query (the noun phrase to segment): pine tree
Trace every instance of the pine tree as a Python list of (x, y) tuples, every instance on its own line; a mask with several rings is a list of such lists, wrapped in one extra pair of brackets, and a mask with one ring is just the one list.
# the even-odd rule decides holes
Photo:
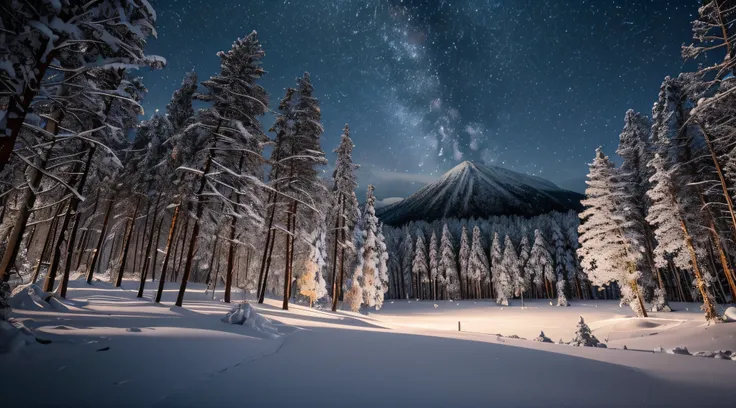
[(574, 346), (583, 347), (597, 347), (601, 344), (599, 340), (593, 335), (588, 325), (584, 321), (583, 317), (580, 315), (580, 320), (577, 326), (577, 329), (573, 339), (569, 344)]
[(490, 254), (491, 289), (490, 296), (493, 298), (497, 298), (498, 293), (498, 289), (497, 284), (503, 256), (502, 248), (499, 239), (499, 234), (495, 231), (493, 238)]
[(460, 290), (459, 279), (457, 273), (457, 265), (454, 246), (452, 241), (452, 237), (448, 228), (447, 224), (444, 224), (440, 245), (440, 259), (438, 265), (438, 272), (439, 278), (442, 283), (447, 299), (459, 299), (460, 295)]
[(380, 285), (381, 280), (379, 268), (378, 250), (377, 243), (378, 220), (375, 214), (375, 204), (374, 187), (370, 184), (367, 191), (362, 230), (363, 238), (363, 243), (359, 248), (358, 265), (354, 271), (350, 290), (347, 295), (346, 301), (350, 306), (351, 310), (356, 312), (360, 310), (361, 304), (365, 304), (368, 307), (374, 307), (376, 303), (377, 292), (376, 288)]
[[(185, 264), (176, 305), (181, 306), (192, 268), (195, 250), (207, 204), (216, 204), (208, 208), (207, 214), (214, 218), (228, 215), (233, 221), (231, 228), (235, 228), (235, 219), (243, 216), (256, 222), (261, 222), (261, 215), (253, 209), (260, 207), (260, 176), (262, 172), (261, 147), (267, 140), (257, 119), (267, 111), (268, 101), (267, 93), (257, 82), (266, 73), (259, 63), (265, 54), (254, 31), (244, 38), (236, 40), (229, 51), (217, 53), (221, 60), (221, 72), (201, 84), (207, 91), (196, 96), (198, 100), (211, 103), (212, 107), (202, 112), (196, 125), (189, 128), (190, 137), (198, 147), (192, 161), (180, 169), (190, 173), (196, 167), (194, 201), (196, 205), (195, 216), (187, 251)], [(226, 196), (224, 190), (235, 196), (235, 200)]]
[(657, 154), (649, 165), (655, 170), (650, 180), (653, 186), (647, 193), (652, 202), (647, 215), (647, 221), (655, 227), (654, 233), (658, 244), (654, 251), (655, 261), (658, 267), (664, 267), (670, 258), (676, 267), (693, 270), (696, 278), (696, 286), (699, 291), (704, 303), (702, 307), (707, 321), (711, 321), (718, 318), (715, 308), (715, 303), (708, 289), (706, 280), (701, 272), (701, 268), (698, 263), (697, 256), (692, 237), (689, 231), (685, 217), (682, 211), (682, 205), (676, 194), (673, 179), (673, 170), (665, 168), (668, 164), (664, 158)]
[(415, 291), (416, 285), (416, 272), (412, 271), (412, 267), (414, 251), (413, 246), (413, 240), (408, 229), (405, 229), (401, 247), (401, 257), (403, 290), (406, 292), (406, 298), (414, 298), (416, 295)]
[(430, 240), (429, 253), (429, 269), (431, 282), (430, 283), (433, 300), (437, 300), (438, 299), (439, 275), (439, 269), (438, 246), (436, 234), (433, 230)]
[(496, 281), (494, 285), (496, 289), (496, 303), (505, 306), (509, 306), (509, 298), (513, 297), (516, 283), (521, 280), (521, 266), (512, 241), (510, 237), (506, 234), (504, 245), (504, 250), (500, 267), (497, 273)]
[[(426, 247), (424, 240), (424, 236), (421, 230), (417, 230), (417, 237), (415, 247), (415, 252), (413, 260), (412, 268), (414, 272), (419, 278), (421, 287), (429, 282), (429, 268)], [(420, 290), (419, 296), (423, 297)]]
[(384, 228), (383, 224), (381, 223), (378, 228), (378, 232), (376, 238), (377, 255), (378, 265), (377, 269), (378, 273), (377, 275), (375, 295), (375, 304), (376, 310), (379, 310), (383, 304), (385, 295), (388, 291), (389, 287), (388, 264), (390, 255), (388, 253), (383, 232)]
[(530, 290), (531, 286), (531, 275), (528, 267), (531, 254), (531, 248), (526, 231), (524, 231), (521, 240), (519, 248), (519, 255), (520, 271), (521, 275), (517, 278), (514, 278), (514, 296), (523, 296), (524, 293)]
[(470, 244), (468, 239), (467, 230), (465, 225), (463, 225), (461, 234), (460, 247), (458, 255), (459, 259), (459, 266), (460, 292), (462, 296), (468, 297), (467, 293), (468, 291), (466, 284), (468, 277), (468, 272), (470, 257)]
[[(545, 282), (545, 277), (554, 271), (553, 259), (549, 246), (540, 230), (536, 228), (535, 233), (535, 239), (530, 252), (530, 257), (527, 266), (527, 270), (529, 273), (530, 279), (540, 293)], [(548, 297), (549, 295), (549, 291), (547, 291)]]
[(166, 107), (167, 114), (166, 116), (176, 133), (180, 131), (191, 121), (195, 114), (192, 103), (198, 86), (198, 80), (196, 72), (192, 71), (185, 75), (182, 81), (180, 88), (175, 91), (169, 103)]
[[(357, 185), (355, 173), (358, 167), (352, 161), (352, 151), (354, 146), (349, 134), (349, 127), (346, 123), (342, 136), (340, 144), (334, 151), (337, 155), (333, 177), (332, 201), (335, 211), (334, 246), (332, 268), (332, 295), (333, 299), (332, 310), (336, 310), (340, 287), (338, 285), (338, 269), (340, 285), (343, 277), (345, 251), (347, 246), (346, 237), (350, 236), (355, 222), (355, 215), (359, 206), (354, 192)], [(338, 259), (338, 248), (339, 250), (339, 262)]]
[(615, 196), (616, 171), (608, 158), (598, 148), (588, 176), (586, 198), (582, 203), (587, 208), (580, 215), (582, 222), (579, 228), (580, 236), (580, 246), (578, 252), (582, 259), (582, 265), (591, 281), (599, 287), (616, 281), (622, 292), (622, 302), (628, 303), (639, 317), (646, 317), (637, 281), (639, 276), (636, 266), (640, 252), (632, 251), (630, 244), (623, 230), (625, 219), (621, 214), (621, 209), (617, 207), (618, 201)]
[(326, 232), (323, 224), (319, 224), (315, 230), (311, 233), (309, 238), (310, 254), (305, 263), (305, 271), (298, 280), (300, 294), (308, 298), (310, 303), (310, 307), (318, 300), (327, 295), (327, 290), (326, 283), (323, 276), (323, 270), (326, 263), (327, 252), (326, 247)]
[(480, 228), (476, 225), (473, 229), (472, 243), (470, 252), (469, 271), (470, 278), (474, 285), (476, 298), (480, 298), (482, 292), (481, 287), (481, 283), (486, 283), (490, 282), (490, 266), (484, 247), (481, 236)]
[[(647, 203), (646, 191), (648, 187), (649, 170), (646, 166), (650, 158), (651, 152), (648, 142), (651, 125), (649, 118), (631, 110), (626, 113), (624, 127), (619, 139), (619, 145), (616, 152), (623, 160), (621, 165), (617, 172), (617, 178), (614, 189), (614, 195), (618, 201), (617, 205), (621, 210), (622, 220), (621, 224), (623, 232), (630, 243), (631, 250), (639, 253), (637, 267), (641, 275), (641, 282), (650, 287), (656, 286), (654, 275), (655, 271), (652, 252), (653, 246), (653, 234), (645, 219)], [(663, 289), (663, 283), (660, 275), (659, 286)]]

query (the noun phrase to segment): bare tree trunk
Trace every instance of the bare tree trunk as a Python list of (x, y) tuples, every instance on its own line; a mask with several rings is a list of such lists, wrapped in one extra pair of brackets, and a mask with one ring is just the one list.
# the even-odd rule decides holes
[[(210, 170), (213, 157), (210, 149), (200, 179), (200, 184), (196, 195), (197, 199), (196, 216), (192, 230), (192, 234), (190, 240), (186, 260), (179, 291), (175, 305), (181, 307), (183, 303), (183, 299), (187, 284), (191, 271), (193, 259), (200, 228), (201, 218), (203, 213), (202, 196), (206, 183), (206, 177)], [(220, 127), (218, 123), (217, 130)]]
[(140, 204), (140, 197), (138, 197), (132, 218), (129, 222), (129, 227), (124, 239), (123, 244), (121, 264), (116, 279), (115, 283), (115, 287), (120, 287), (124, 273), (130, 245), (131, 238), (133, 234), (135, 223), (137, 217)]
[(690, 256), (693, 269), (696, 277), (698, 290), (700, 291), (704, 303), (703, 308), (706, 320), (711, 321), (715, 320), (718, 316), (714, 306), (707, 292), (706, 286), (701, 274), (700, 268), (698, 266), (697, 256), (693, 246), (692, 238), (689, 233), (686, 225), (682, 219), (680, 223), (683, 231)]
[(105, 213), (100, 233), (96, 247), (93, 253), (92, 260), (89, 266), (87, 275), (86, 280), (87, 284), (91, 284), (93, 277), (95, 269), (97, 265), (105, 238), (107, 226), (109, 221), (109, 217), (112, 211), (114, 201), (114, 197), (110, 197), (108, 206)]
[(183, 219), (185, 223), (183, 233), (179, 235), (181, 235), (179, 242), (179, 255), (176, 259), (176, 250), (174, 253), (175, 257), (175, 261), (178, 259), (173, 276), (173, 280), (177, 282), (180, 273), (187, 239), (189, 226), (190, 222), (191, 202), (188, 202), (187, 205), (185, 217)]
[(176, 228), (178, 216), (182, 202), (181, 200), (180, 200), (174, 211), (172, 218), (167, 240), (165, 248), (165, 254), (161, 272), (159, 282), (157, 293), (155, 299), (155, 303), (160, 303), (164, 287), (168, 264), (170, 259), (171, 251), (170, 252), (172, 240)]
[(275, 246), (275, 230), (271, 232), (271, 240), (270, 238), (271, 243), (267, 257), (267, 262), (265, 266), (265, 272), (263, 276), (263, 282), (258, 301), (259, 305), (263, 303), (265, 298), (265, 293), (267, 286), (268, 280), (268, 276), (272, 259), (273, 250)]
[(158, 244), (160, 239), (160, 235), (164, 219), (162, 216), (158, 224), (157, 231), (155, 237), (155, 241), (153, 249), (153, 256), (152, 260), (150, 264), (151, 272), (151, 282), (154, 282), (155, 278), (155, 270), (157, 262), (158, 248)]
[[(70, 273), (73, 250), (80, 219), (81, 215), (78, 211), (80, 200), (76, 197), (71, 197), (69, 207), (65, 216), (58, 242), (54, 251), (47, 276), (55, 277), (57, 268), (60, 261), (61, 251), (60, 246), (64, 235), (67, 229), (68, 223), (72, 213), (74, 213), (74, 222), (67, 241), (66, 255), (62, 275), (60, 293), (60, 298), (65, 298), (67, 290)], [(95, 150), (95, 146), (93, 144), (88, 151), (87, 158), (82, 175), (77, 188), (80, 195), (84, 189)], [(74, 174), (79, 171), (79, 166), (74, 166)], [(77, 181), (75, 180), (69, 184), (72, 185)]]
[[(152, 245), (154, 241), (154, 233), (156, 225), (156, 219), (159, 203), (161, 198), (161, 194), (158, 194), (153, 209), (153, 218), (151, 223), (151, 227), (147, 244), (145, 250), (142, 255), (143, 257), (143, 263), (137, 296), (138, 298), (142, 298), (145, 286), (145, 282), (150, 262), (151, 257), (150, 253)], [(156, 239), (159, 237), (156, 234)], [(147, 227), (147, 224), (144, 229)], [(148, 214), (146, 218), (148, 218)]]
[(54, 240), (56, 235), (58, 222), (58, 218), (61, 212), (64, 208), (62, 204), (58, 204), (57, 209), (50, 223), (47, 233), (42, 250), (35, 267), (31, 282), (35, 284), (39, 276), (41, 267), (44, 259), (47, 255), (48, 251), (51, 247), (50, 242)]
[(231, 290), (233, 270), (234, 265), (235, 249), (235, 242), (234, 244), (235, 235), (236, 219), (233, 215), (231, 222), (230, 235), (230, 240), (228, 252), (228, 256), (226, 276), (226, 283), (224, 297), (224, 303), (230, 303), (231, 299)]
[(341, 194), (339, 198), (339, 211), (336, 217), (335, 222), (334, 245), (333, 257), (332, 274), (332, 311), (335, 312), (337, 308), (338, 296), (337, 268), (338, 264), (338, 254), (339, 234), (341, 227), (341, 221), (343, 218), (344, 198)]
[[(272, 230), (277, 201), (277, 192), (272, 192), (269, 196), (268, 204), (271, 205), (269, 218), (266, 231), (266, 241), (262, 258), (258, 282), (258, 287), (256, 288), (258, 300), (258, 303), (263, 303), (262, 286), (265, 290), (268, 271), (270, 268), (270, 259), (274, 244), (275, 234)], [(270, 201), (273, 197), (273, 202)]]
[(285, 281), (284, 286), (284, 297), (282, 307), (283, 310), (288, 310), (288, 304), (291, 293), (292, 268), (294, 248), (294, 237), (295, 231), (297, 202), (295, 199), (291, 206), (290, 214), (288, 214), (287, 229), (290, 232), (286, 234), (286, 242), (287, 246), (286, 255)]

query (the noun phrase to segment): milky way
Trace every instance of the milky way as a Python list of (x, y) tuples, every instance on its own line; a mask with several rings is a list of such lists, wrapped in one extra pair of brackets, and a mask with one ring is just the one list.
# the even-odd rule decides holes
[[(375, 182), (379, 197), (405, 196), (465, 159), (541, 176), (566, 187), (579, 189), (595, 147), (601, 145), (612, 154), (628, 107), (647, 112), (656, 98), (661, 79), (685, 69), (679, 56), (680, 46), (690, 40), (690, 23), (697, 10), (698, 1), (513, 0), (509, 1), (465, 0), (318, 0), (178, 1), (157, 1), (159, 39), (149, 43), (148, 52), (165, 56), (170, 64), (163, 72), (144, 72), (149, 93), (144, 104), (148, 114), (163, 107), (186, 71), (195, 69), (202, 79), (218, 71), (217, 51), (227, 49), (232, 41), (256, 29), (266, 51), (264, 87), (270, 92), (272, 109), (302, 70), (311, 72), (321, 102), (325, 129), (323, 147), (327, 152), (337, 145), (343, 124), (350, 123), (362, 185)], [(263, 118), (267, 127), (273, 118)]]

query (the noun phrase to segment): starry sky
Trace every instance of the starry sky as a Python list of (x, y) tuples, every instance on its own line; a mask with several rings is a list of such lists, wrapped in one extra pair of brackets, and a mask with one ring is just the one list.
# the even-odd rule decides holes
[[(322, 109), (325, 132), (322, 145), (332, 163), (343, 126), (349, 122), (355, 146), (354, 161), (362, 166), (359, 172), (360, 189), (373, 182), (378, 197), (405, 197), (464, 160), (505, 167), (520, 172), (541, 176), (566, 188), (582, 192), (588, 163), (598, 145), (611, 155), (615, 150), (625, 111), (630, 108), (649, 113), (663, 78), (687, 69), (680, 57), (680, 46), (691, 41), (690, 24), (697, 14), (697, 0), (242, 0), (152, 0), (158, 14), (158, 39), (151, 39), (145, 51), (168, 58), (165, 70), (141, 72), (149, 91), (143, 104), (148, 118), (156, 109), (163, 110), (186, 72), (195, 69), (201, 80), (219, 71), (217, 51), (229, 49), (233, 40), (256, 30), (267, 55), (262, 62), (268, 73), (261, 84), (270, 92), (272, 110), (304, 71), (310, 72)], [(263, 119), (266, 129), (274, 121), (271, 115)]]

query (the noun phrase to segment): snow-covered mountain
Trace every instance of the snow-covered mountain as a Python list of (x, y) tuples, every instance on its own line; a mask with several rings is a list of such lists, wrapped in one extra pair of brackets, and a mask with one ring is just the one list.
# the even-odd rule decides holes
[(397, 203), (378, 209), (376, 214), (384, 223), (395, 226), (418, 220), (431, 221), (443, 218), (484, 218), (494, 215), (512, 215), (533, 216), (555, 211), (581, 210), (581, 194), (563, 189), (544, 179), (511, 171), (500, 167), (480, 165), (465, 161), (448, 172), (437, 181), (424, 187), (409, 197)]
[(403, 198), (399, 197), (388, 197), (381, 200), (376, 200), (375, 204), (375, 208), (377, 209), (385, 207), (399, 202), (403, 200)]

